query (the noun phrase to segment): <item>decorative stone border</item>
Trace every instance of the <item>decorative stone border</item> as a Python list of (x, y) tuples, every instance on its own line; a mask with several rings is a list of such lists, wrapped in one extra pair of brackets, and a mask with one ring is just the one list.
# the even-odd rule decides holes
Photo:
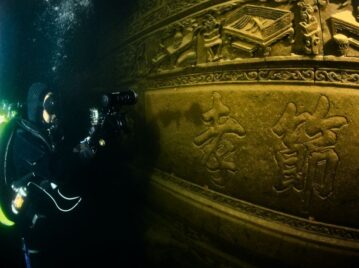
[(150, 82), (150, 87), (155, 88), (172, 87), (194, 85), (199, 85), (215, 83), (222, 83), (229, 82), (233, 83), (248, 82), (258, 82), (258, 71), (254, 70), (249, 70), (245, 71), (239, 70), (231, 70), (229, 71), (218, 71), (201, 73), (197, 73), (184, 75), (180, 75), (176, 77), (172, 77), (161, 79), (155, 79)]
[(320, 68), (316, 70), (312, 68), (268, 68), (258, 70), (254, 69), (242, 70), (227, 70), (207, 72), (201, 72), (188, 74), (170, 75), (159, 75), (148, 79), (147, 87), (151, 89), (186, 86), (211, 84), (222, 83), (244, 83), (255, 82), (264, 83), (268, 82), (279, 83), (308, 83), (327, 84), (352, 87), (359, 87), (359, 70), (328, 69)]
[(293, 68), (291, 69), (269, 69), (259, 70), (258, 73), (258, 82), (275, 81), (294, 81), (309, 82), (313, 82), (314, 80), (314, 70), (312, 69), (305, 69)]
[(320, 69), (316, 71), (315, 75), (315, 79), (316, 83), (325, 83), (343, 85), (350, 85), (359, 86), (359, 70), (331, 69)]

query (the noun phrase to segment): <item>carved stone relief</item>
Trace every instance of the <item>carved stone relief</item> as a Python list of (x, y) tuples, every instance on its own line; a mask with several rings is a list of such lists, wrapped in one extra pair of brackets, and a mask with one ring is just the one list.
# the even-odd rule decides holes
[[(351, 56), (359, 57), (359, 14), (357, 1), (301, 0), (294, 1), (286, 0), (268, 0), (254, 1), (250, 0), (224, 1), (219, 5), (212, 0), (198, 0), (178, 1), (155, 0), (142, 5), (136, 20), (144, 24), (139, 26), (135, 23), (130, 23), (129, 27), (143, 29), (152, 24), (157, 23), (169, 16), (184, 12), (189, 15), (182, 19), (174, 19), (170, 22), (163, 24), (150, 34), (140, 35), (128, 44), (119, 55), (119, 65), (127, 61), (134, 63), (129, 59), (134, 53), (136, 69), (122, 68), (124, 77), (134, 78), (165, 71), (196, 66), (202, 66), (215, 62), (230, 64), (234, 62), (245, 62), (250, 58), (281, 56), (288, 57), (302, 55), (314, 56), (318, 55)], [(200, 5), (204, 7), (199, 13), (195, 7)], [(137, 32), (129, 29), (131, 33)]]
[[(195, 9), (200, 6), (204, 8), (216, 5), (218, 4), (218, 0), (151, 0), (147, 1), (139, 1), (137, 11), (133, 14), (131, 19), (127, 26), (126, 36), (129, 37), (142, 31), (152, 26), (161, 22), (161, 20), (166, 20), (172, 16), (178, 16), (179, 13), (190, 13), (191, 9)], [(224, 0), (223, 3), (228, 2), (231, 6), (236, 6), (248, 3), (265, 3), (273, 5), (291, 4), (299, 0), (229, 0)], [(326, 1), (324, 0), (317, 0), (320, 1)], [(156, 17), (156, 20), (152, 19)]]
[(304, 194), (305, 202), (308, 207), (313, 192), (318, 197), (322, 199), (326, 199), (333, 194), (336, 172), (340, 159), (335, 147), (337, 141), (337, 137), (342, 127), (348, 124), (348, 120), (343, 116), (328, 116), (330, 109), (330, 103), (328, 97), (323, 95), (319, 99), (315, 109), (312, 113), (308, 112), (297, 113), (297, 104), (293, 103), (289, 103), (281, 117), (272, 129), (273, 133), (282, 141), (283, 148), (275, 152), (275, 160), (282, 173), (282, 179), (281, 177), (273, 188), (278, 192), (284, 192), (291, 189)]
[[(130, 43), (119, 55), (119, 65), (130, 61), (129, 68), (122, 67), (123, 76), (134, 78), (165, 71), (196, 66), (203, 66), (215, 62), (230, 64), (234, 62), (246, 62), (250, 58), (281, 56), (288, 57), (302, 55), (314, 56), (323, 54), (328, 55), (359, 56), (359, 25), (356, 18), (358, 4), (344, 1), (320, 1), (316, 3), (311, 0), (301, 0), (299, 1), (245, 1), (225, 2), (214, 7), (210, 7), (200, 12), (169, 24), (150, 35), (143, 37), (139, 36), (137, 40)], [(159, 1), (155, 6), (160, 8), (167, 3)], [(206, 1), (195, 1), (191, 4), (186, 2), (190, 8), (192, 4), (199, 4)], [(133, 71), (133, 65), (137, 66)]]
[(300, 15), (301, 19), (299, 23), (301, 30), (302, 37), (303, 43), (303, 49), (305, 54), (310, 55), (316, 55), (320, 53), (321, 47), (321, 36), (320, 38), (321, 30), (318, 21), (314, 14), (317, 10), (317, 7), (309, 4), (304, 1), (297, 2), (300, 9)]
[[(293, 1), (268, 1), (271, 5), (275, 4), (279, 7), (267, 7), (265, 2), (258, 4), (242, 4), (249, 1), (239, 1), (226, 3), (206, 10), (200, 13), (175, 22), (166, 26), (163, 30), (159, 31), (137, 43), (132, 43), (131, 48), (146, 43), (143, 54), (147, 59), (138, 63), (146, 66), (141, 69), (146, 69), (153, 73), (179, 68), (188, 67), (216, 62), (229, 62), (233, 60), (244, 59), (253, 57), (272, 56), (274, 45), (281, 44), (279, 48), (274, 51), (274, 55), (291, 55), (291, 47), (294, 42), (294, 28), (292, 22), (294, 14), (290, 10)], [(314, 38), (315, 34), (309, 32), (311, 45), (312, 54), (316, 54), (318, 41)], [(125, 48), (122, 55), (127, 58), (127, 52), (130, 48)]]
[(237, 120), (230, 116), (230, 108), (222, 103), (222, 97), (218, 92), (214, 92), (212, 96), (213, 101), (212, 108), (203, 114), (203, 121), (209, 127), (194, 139), (194, 144), (202, 150), (203, 154), (203, 161), (211, 175), (211, 180), (213, 184), (220, 187), (225, 187), (227, 180), (226, 172), (230, 172), (235, 173), (238, 169), (237, 165), (234, 158), (237, 150), (236, 145), (230, 140), (225, 138), (227, 134), (232, 134), (239, 138), (245, 137), (246, 133), (244, 129)]
[(342, 56), (347, 56), (348, 51), (350, 46), (352, 46), (359, 50), (359, 23), (357, 20), (349, 10), (347, 10), (335, 14), (331, 16), (331, 25), (332, 29), (333, 37), (335, 41), (338, 45), (339, 51)]
[(359, 17), (358, 6), (359, 2), (355, 0), (349, 1), (350, 0), (332, 1), (326, 0), (328, 1), (319, 1), (319, 11), (321, 20), (324, 48), (324, 54), (327, 55), (359, 57), (359, 36), (358, 38), (359, 25), (358, 21)]
[(315, 78), (317, 83), (330, 83), (343, 86), (358, 86), (359, 84), (359, 73), (357, 70), (337, 69), (330, 69), (324, 68), (322, 69), (318, 69), (315, 74)]
[[(224, 6), (211, 11), (203, 15), (183, 21), (181, 25), (178, 23), (172, 27), (172, 35), (167, 39), (160, 43), (159, 53), (153, 59), (154, 68), (165, 69), (184, 66), (208, 63), (216, 61), (231, 60), (242, 57), (246, 58), (256, 56), (269, 56), (273, 44), (288, 36), (288, 43), (293, 43), (294, 30), (292, 27), (292, 15), (290, 11), (276, 8), (272, 8), (254, 5), (245, 5), (233, 10), (232, 6)], [(167, 61), (168, 67), (158, 65), (167, 58), (171, 60)]]
[[(156, 55), (152, 59), (152, 64), (155, 66), (167, 66), (167, 68), (172, 68), (179, 67), (186, 63), (189, 64), (196, 62), (197, 53), (195, 44), (196, 40), (195, 32), (199, 31), (193, 27), (197, 25), (193, 22), (188, 23), (178, 23), (169, 28), (165, 34), (159, 46), (155, 51)], [(172, 38), (166, 38), (169, 34)]]
[(238, 208), (247, 216), (279, 223), (310, 233), (314, 232), (329, 237), (358, 241), (358, 212), (359, 166), (357, 160), (359, 153), (358, 129), (359, 123), (357, 108), (359, 104), (359, 57), (359, 29), (357, 1), (335, 0), (222, 0), (186, 0), (182, 1), (154, 0), (139, 12), (139, 22), (130, 26), (131, 33), (122, 51), (118, 55), (118, 63), (121, 67), (118, 83), (135, 81), (144, 93), (144, 107), (146, 120), (158, 135), (158, 149), (155, 167), (165, 173), (180, 177), (184, 182), (175, 181), (201, 198), (209, 198), (215, 202)]
[[(259, 70), (255, 69), (233, 70), (227, 70), (199, 73), (195, 73), (173, 76), (157, 77), (146, 82), (148, 88), (164, 88), (181, 86), (198, 85), (222, 83), (227, 83), (229, 82), (233, 84), (244, 83), (251, 83), (255, 82), (262, 83), (274, 82), (285, 83), (295, 83), (322, 84), (330, 84), (334, 86), (351, 87), (359, 87), (359, 71), (344, 68), (340, 69), (334, 68), (317, 68), (317, 71), (313, 68), (297, 68), (285, 67), (283, 68), (262, 68)], [(340, 61), (336, 64), (344, 66), (344, 62)]]
[(294, 42), (293, 38), (294, 30), (292, 27), (291, 19), (291, 12), (284, 10), (258, 6), (254, 5), (245, 5), (231, 13), (226, 20), (223, 28), (223, 32), (226, 37), (231, 40), (230, 45), (235, 48), (253, 55), (254, 52), (260, 50), (264, 56), (270, 56), (270, 45), (286, 36), (289, 36), (290, 42)]
[[(161, 150), (157, 167), (164, 171), (175, 174), (182, 178), (224, 194), (273, 209), (303, 217), (312, 217), (330, 223), (350, 222), (350, 226), (356, 226), (355, 213), (343, 204), (347, 202), (359, 203), (356, 197), (359, 184), (355, 178), (358, 164), (354, 159), (359, 149), (356, 139), (356, 129), (359, 123), (352, 108), (359, 103), (359, 95), (349, 89), (333, 90), (331, 86), (321, 85), (309, 87), (305, 85), (246, 83), (239, 84), (199, 85), (194, 81), (194, 85), (184, 87), (175, 83), (168, 88), (151, 90), (147, 98), (148, 103), (146, 113), (157, 125), (160, 136)], [(347, 95), (349, 91), (356, 94), (353, 98)], [(339, 218), (334, 216), (340, 213), (347, 216)], [(354, 145), (348, 147), (348, 141)]]

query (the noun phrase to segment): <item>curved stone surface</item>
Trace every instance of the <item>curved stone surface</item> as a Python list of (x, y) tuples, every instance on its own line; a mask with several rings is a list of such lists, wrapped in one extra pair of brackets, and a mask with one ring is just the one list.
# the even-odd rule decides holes
[[(173, 244), (173, 240), (190, 244), (186, 257), (192, 261), (190, 266), (206, 267), (214, 263), (218, 266), (225, 265), (229, 267), (266, 267), (270, 266), (289, 267), (317, 266), (322, 267), (352, 267), (358, 260), (358, 229), (335, 226), (291, 216), (238, 200), (198, 186), (157, 170), (153, 175), (150, 195), (151, 205), (161, 208), (159, 215), (165, 215), (160, 223), (161, 231), (154, 232), (149, 236), (156, 246), (169, 247)], [(172, 237), (164, 243), (157, 239), (168, 231)], [(186, 252), (183, 247), (175, 248), (179, 252)], [(199, 260), (193, 256), (198, 254), (205, 257)], [(152, 216), (153, 221), (158, 224), (158, 218)], [(183, 254), (179, 253), (172, 257), (175, 259)], [(156, 248), (151, 252), (156, 254)], [(178, 259), (179, 263), (185, 262)]]
[[(146, 123), (158, 133), (156, 143), (159, 149), (154, 157), (156, 171), (152, 178), (150, 198), (153, 210), (164, 213), (167, 222), (178, 222), (196, 230), (196, 239), (181, 231), (178, 240), (185, 245), (196, 240), (201, 246), (194, 251), (207, 255), (213, 251), (219, 263), (229, 262), (228, 266), (250, 266), (255, 263), (236, 253), (236, 249), (243, 249), (251, 255), (281, 264), (296, 266), (316, 265), (337, 266), (358, 263), (359, 253), (359, 179), (359, 144), (358, 140), (359, 118), (359, 36), (358, 7), (355, 1), (273, 0), (254, 1), (248, 0), (221, 1), (217, 0), (194, 0), (182, 1), (140, 1), (141, 10), (135, 15), (122, 44), (116, 55), (117, 67), (117, 85), (133, 85), (141, 94), (140, 111), (144, 115)], [(208, 236), (210, 241), (203, 241), (197, 237)], [(170, 228), (168, 232), (177, 234), (178, 230)], [(150, 235), (149, 240), (156, 241), (156, 235)]]
[(355, 107), (359, 106), (359, 97), (356, 90), (348, 89), (335, 90), (329, 87), (308, 86), (298, 85), (245, 84), (241, 85), (212, 85), (146, 91), (146, 117), (159, 130), (161, 151), (159, 157), (158, 168), (203, 186), (237, 198), (295, 215), (314, 218), (325, 222), (358, 227), (357, 215), (359, 182), (356, 178), (359, 164), (356, 160), (359, 155), (359, 145), (356, 139), (359, 120)]

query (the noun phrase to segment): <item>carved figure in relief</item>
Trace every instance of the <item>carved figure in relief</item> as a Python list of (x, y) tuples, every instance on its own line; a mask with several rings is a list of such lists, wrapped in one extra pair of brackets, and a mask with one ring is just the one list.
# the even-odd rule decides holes
[(214, 92), (212, 96), (213, 100), (213, 104), (211, 109), (203, 114), (203, 121), (209, 126), (206, 130), (198, 135), (194, 140), (194, 144), (202, 149), (204, 155), (202, 160), (211, 174), (211, 181), (217, 186), (224, 187), (227, 181), (227, 179), (224, 173), (229, 172), (237, 172), (237, 167), (234, 158), (236, 147), (230, 139), (226, 139), (225, 134), (231, 134), (240, 138), (244, 137), (246, 133), (244, 129), (237, 120), (231, 117), (229, 107), (223, 104), (221, 95), (217, 92)]
[(157, 52), (156, 56), (152, 59), (153, 64), (158, 65), (164, 63), (166, 63), (173, 67), (178, 67), (187, 64), (206, 63), (220, 60), (222, 57), (222, 49), (221, 26), (218, 20), (211, 14), (207, 14), (203, 19), (198, 22), (195, 20), (190, 20), (183, 23), (188, 25), (178, 24), (174, 27), (174, 33), (165, 40), (164, 42), (160, 43), (160, 48)]
[(177, 26), (176, 29), (173, 39), (173, 48), (177, 49), (178, 48), (179, 48), (183, 41), (184, 35), (183, 37), (183, 33), (181, 27)]
[(152, 63), (156, 65), (160, 65), (166, 62), (172, 67), (181, 66), (185, 63), (195, 63), (197, 55), (196, 53), (195, 46), (196, 37), (195, 35), (197, 32), (193, 27), (179, 23), (171, 29), (172, 35), (159, 44), (159, 49), (156, 54), (156, 56), (152, 59)]
[(204, 19), (202, 30), (203, 42), (204, 49), (206, 50), (207, 54), (207, 61), (210, 62), (219, 60), (221, 57), (222, 44), (222, 40), (220, 30), (220, 24), (213, 15), (209, 14), (206, 15)]
[[(152, 52), (152, 62), (154, 69), (160, 70), (178, 67), (200, 64), (222, 60), (231, 60), (242, 56), (243, 52), (250, 56), (254, 56), (254, 52), (260, 56), (269, 56), (271, 51), (271, 46), (286, 37), (293, 43), (294, 30), (292, 26), (292, 15), (290, 11), (276, 8), (245, 4), (233, 11), (239, 5), (234, 3), (213, 8), (207, 14), (189, 18), (168, 27), (167, 30), (162, 32), (161, 41), (157, 44), (158, 50)], [(278, 3), (287, 2), (293, 2), (290, 0), (280, 1), (274, 1)]]
[(289, 103), (281, 117), (272, 129), (273, 133), (282, 140), (282, 148), (275, 153), (275, 158), (277, 163), (281, 170), (283, 177), (278, 181), (274, 187), (276, 191), (281, 192), (286, 191), (292, 188), (299, 192), (303, 192), (310, 196), (313, 191), (319, 197), (323, 199), (327, 198), (333, 193), (336, 170), (339, 163), (339, 157), (335, 149), (338, 134), (341, 128), (349, 123), (344, 116), (328, 116), (330, 108), (329, 99), (325, 96), (321, 96), (318, 101), (315, 110), (311, 113), (309, 112), (297, 113), (297, 106), (293, 103)]
[(320, 47), (321, 43), (320, 36), (319, 37), (321, 30), (317, 19), (315, 16), (316, 8), (309, 4), (304, 2), (305, 1), (301, 1), (297, 4), (300, 9), (301, 20), (299, 23), (303, 37), (304, 49), (304, 53), (310, 55), (315, 55), (319, 54)]

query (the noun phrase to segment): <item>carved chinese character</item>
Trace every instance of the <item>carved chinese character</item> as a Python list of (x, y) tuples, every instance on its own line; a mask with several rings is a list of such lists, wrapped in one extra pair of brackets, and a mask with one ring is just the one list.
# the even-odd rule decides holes
[(218, 186), (225, 186), (227, 180), (225, 174), (227, 172), (237, 172), (237, 167), (234, 159), (234, 155), (237, 149), (232, 140), (225, 137), (226, 134), (232, 134), (240, 138), (245, 137), (245, 130), (238, 122), (238, 121), (230, 116), (230, 111), (229, 107), (223, 104), (221, 95), (217, 92), (214, 92), (212, 97), (213, 99), (213, 104), (211, 109), (203, 114), (203, 120), (208, 127), (205, 131), (198, 135), (194, 140), (194, 144), (202, 149), (204, 155), (202, 159), (208, 170), (212, 175), (212, 182)]
[(328, 116), (330, 109), (329, 99), (325, 96), (321, 96), (318, 101), (316, 108), (312, 113), (308, 112), (298, 113), (296, 104), (289, 103), (281, 117), (272, 129), (274, 133), (282, 142), (282, 148), (276, 152), (275, 157), (277, 163), (281, 170), (282, 177), (274, 187), (279, 192), (285, 191), (291, 188), (299, 192), (305, 192), (311, 196), (312, 190), (319, 197), (323, 199), (327, 198), (333, 193), (334, 181), (336, 174), (336, 170), (339, 163), (339, 157), (335, 149), (339, 131), (344, 126), (348, 124), (347, 119), (343, 116)]

